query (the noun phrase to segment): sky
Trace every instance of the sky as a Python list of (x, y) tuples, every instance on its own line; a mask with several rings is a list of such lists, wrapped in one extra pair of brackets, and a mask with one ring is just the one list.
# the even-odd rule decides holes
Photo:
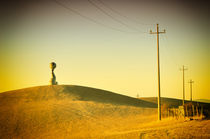
[(182, 73), (180, 69), (184, 64), (188, 70), (185, 71), (185, 85), (186, 99), (190, 99), (190, 89), (189, 80), (193, 79), (193, 99), (210, 99), (210, 55), (208, 6), (204, 1), (192, 1), (182, 0), (166, 1), (118, 0), (52, 0), (40, 1), (42, 0), (27, 1), (19, 0), (18, 2), (10, 1), (1, 4), (0, 41), (0, 92), (42, 85), (48, 85), (51, 77), (49, 64), (53, 61), (57, 64), (55, 71), (58, 84), (87, 86), (107, 90), (134, 97), (138, 94), (141, 97), (148, 97), (157, 96), (157, 40), (156, 35), (149, 34), (150, 30), (155, 32), (157, 22), (160, 27), (160, 31), (166, 30), (166, 34), (160, 34), (160, 60), (161, 96), (165, 97), (182, 98)]

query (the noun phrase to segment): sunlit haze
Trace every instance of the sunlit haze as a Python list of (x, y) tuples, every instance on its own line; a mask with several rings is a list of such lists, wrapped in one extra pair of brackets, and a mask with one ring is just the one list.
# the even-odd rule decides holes
[[(47, 1), (25, 2), (6, 4), (10, 7), (4, 10), (5, 14), (1, 15), (0, 34), (0, 92), (24, 88), (49, 84), (51, 76), (49, 64), (54, 61), (57, 65), (55, 72), (57, 80), (59, 84), (76, 85), (87, 86), (107, 90), (134, 97), (138, 94), (141, 97), (146, 97), (157, 96), (157, 40), (156, 35), (149, 34), (150, 30), (156, 31), (156, 24), (159, 23), (160, 31), (166, 29), (166, 33), (160, 35), (161, 96), (175, 98), (182, 98), (182, 73), (180, 70), (184, 64), (187, 68), (185, 75), (186, 99), (190, 99), (190, 89), (189, 80), (193, 79), (193, 99), (210, 99), (210, 65), (209, 24), (207, 8), (204, 4), (191, 1), (173, 1), (167, 2), (128, 0), (118, 1), (120, 0), (92, 0), (93, 4), (86, 0), (49, 0)], [(102, 10), (98, 9), (95, 5), (98, 5)]]

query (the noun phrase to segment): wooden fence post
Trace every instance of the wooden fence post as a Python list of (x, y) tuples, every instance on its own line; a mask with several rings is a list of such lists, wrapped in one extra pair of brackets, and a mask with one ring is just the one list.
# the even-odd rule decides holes
[(169, 107), (167, 113), (169, 119), (170, 114), (169, 116)]
[(186, 105), (186, 112), (188, 118), (188, 110)]
[(173, 109), (174, 113), (174, 119), (176, 117), (175, 108)]
[(203, 119), (203, 106), (201, 106), (201, 116)]
[(196, 108), (197, 118), (199, 115), (198, 110), (198, 106), (196, 106)]

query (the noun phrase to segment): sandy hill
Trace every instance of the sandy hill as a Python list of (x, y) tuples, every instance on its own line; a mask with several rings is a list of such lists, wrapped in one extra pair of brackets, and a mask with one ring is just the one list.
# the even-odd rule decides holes
[(157, 105), (153, 103), (103, 90), (80, 86), (58, 85), (52, 86), (42, 86), (23, 89), (0, 93), (0, 138), (95, 138), (109, 136), (115, 132), (124, 131), (128, 129), (136, 128), (143, 123), (156, 120), (157, 109), (156, 109)]

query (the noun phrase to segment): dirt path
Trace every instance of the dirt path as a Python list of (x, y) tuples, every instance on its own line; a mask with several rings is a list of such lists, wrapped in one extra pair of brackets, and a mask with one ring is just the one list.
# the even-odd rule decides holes
[(185, 121), (181, 121), (165, 120), (161, 122), (155, 122), (142, 126), (141, 129), (137, 130), (122, 132), (115, 133), (109, 136), (105, 137), (106, 138), (119, 138), (124, 139), (128, 138), (139, 139), (152, 139), (150, 138), (160, 139), (185, 138), (189, 139), (196, 138), (210, 138), (210, 120), (203, 120)]

